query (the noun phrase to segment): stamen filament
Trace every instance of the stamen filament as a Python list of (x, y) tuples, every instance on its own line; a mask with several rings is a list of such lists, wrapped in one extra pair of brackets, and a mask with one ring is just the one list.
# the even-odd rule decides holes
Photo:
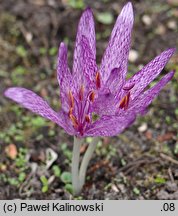
[(79, 100), (82, 101), (83, 100), (84, 92), (84, 86), (82, 85), (79, 91)]
[(77, 128), (78, 128), (79, 124), (77, 119), (76, 118), (73, 114), (69, 114), (71, 115), (69, 116), (72, 122), (74, 127)]
[(71, 91), (69, 91), (69, 95), (70, 107), (73, 108), (74, 108), (74, 99), (73, 95)]

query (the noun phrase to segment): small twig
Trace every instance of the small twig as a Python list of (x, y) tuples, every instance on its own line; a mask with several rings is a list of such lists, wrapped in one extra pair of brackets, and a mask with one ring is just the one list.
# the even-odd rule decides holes
[(128, 174), (134, 170), (138, 168), (143, 165), (153, 163), (155, 163), (159, 161), (159, 159), (153, 159), (149, 158), (143, 159), (140, 158), (138, 159), (137, 160), (130, 163), (119, 169), (119, 172), (123, 172), (127, 175)]
[[(37, 169), (37, 164), (35, 163), (33, 163), (29, 165), (31, 165), (31, 173), (27, 176), (26, 180), (22, 183), (19, 189), (19, 195), (21, 196), (25, 196), (29, 194), (28, 188), (29, 190), (30, 184), (32, 179), (36, 173)], [(23, 192), (24, 191), (26, 192)]]
[(11, 45), (8, 41), (4, 40), (1, 36), (0, 38), (0, 47), (4, 48), (5, 50), (10, 51), (10, 52), (15, 50), (15, 46)]
[(47, 148), (46, 151), (46, 165), (45, 169), (48, 170), (51, 166), (57, 159), (58, 158), (58, 154), (52, 149), (51, 148)]
[(174, 180), (174, 179), (172, 171), (170, 167), (168, 169), (168, 173), (171, 181), (173, 184)]
[(23, 36), (27, 43), (32, 49), (33, 50), (35, 48), (33, 42), (32, 44), (32, 40), (33, 36), (32, 33), (27, 31), (22, 22), (21, 22), (17, 24), (19, 25), (18, 26)]
[(160, 153), (160, 156), (161, 158), (166, 160), (177, 165), (178, 165), (178, 161), (167, 155), (163, 153)]

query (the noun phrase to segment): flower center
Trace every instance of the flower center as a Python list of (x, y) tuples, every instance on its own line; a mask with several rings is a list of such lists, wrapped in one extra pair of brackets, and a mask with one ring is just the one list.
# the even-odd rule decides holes
[(81, 134), (79, 135), (83, 135), (84, 131), (89, 123), (91, 123), (91, 118), (90, 107), (93, 102), (94, 102), (95, 98), (95, 93), (92, 89), (86, 96), (85, 93), (84, 85), (82, 85), (79, 91), (78, 98), (79, 99), (75, 98), (74, 97), (71, 91), (70, 90), (68, 94), (69, 98), (69, 102), (70, 106), (69, 110), (68, 115), (74, 128)]
[(94, 89), (90, 90), (86, 92), (85, 85), (84, 87), (83, 83), (79, 89), (77, 96), (74, 97), (71, 90), (68, 92), (69, 104), (69, 110), (68, 115), (71, 122), (73, 126), (80, 134), (81, 135), (83, 135), (86, 128), (92, 121), (92, 117), (91, 106), (94, 101), (96, 97), (96, 91), (101, 88), (101, 84), (100, 73), (98, 72), (96, 72), (95, 79), (95, 85)]

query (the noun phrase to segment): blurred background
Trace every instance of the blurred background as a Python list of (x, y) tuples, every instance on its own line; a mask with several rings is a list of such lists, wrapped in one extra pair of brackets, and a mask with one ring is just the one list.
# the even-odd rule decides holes
[[(72, 65), (72, 58), (76, 32), (79, 19), (83, 10), (88, 6), (93, 9), (96, 25), (97, 51), (97, 60), (99, 64), (115, 21), (123, 5), (128, 1), (120, 0), (98, 0), (94, 1), (72, 0), (0, 0), (0, 153), (0, 199), (22, 198), (45, 199), (71, 199), (71, 180), (70, 169), (72, 144), (73, 138), (68, 136), (63, 130), (52, 123), (20, 107), (8, 99), (4, 98), (3, 93), (6, 88), (12, 86), (22, 86), (34, 91), (46, 99), (56, 111), (60, 107), (59, 94), (59, 89), (56, 77), (56, 63), (58, 47), (62, 40), (68, 45), (69, 55), (69, 64)], [(95, 158), (91, 161), (88, 171), (88, 178), (82, 194), (76, 199), (178, 199), (178, 84), (178, 54), (176, 53), (163, 71), (162, 75), (173, 69), (177, 71), (174, 78), (163, 90), (151, 106), (146, 116), (138, 118), (134, 125), (117, 137), (101, 139), (96, 149)], [(132, 38), (132, 44), (129, 58), (128, 77), (132, 75), (157, 55), (169, 47), (178, 47), (178, 0), (133, 0), (135, 20)], [(88, 138), (85, 143), (90, 143), (92, 139)], [(85, 146), (81, 150), (82, 155), (85, 151)]]

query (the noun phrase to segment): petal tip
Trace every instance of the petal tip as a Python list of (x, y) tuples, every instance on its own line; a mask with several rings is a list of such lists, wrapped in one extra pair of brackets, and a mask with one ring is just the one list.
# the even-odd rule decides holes
[(171, 70), (173, 71), (169, 72), (170, 78), (171, 79), (172, 79), (176, 71), (175, 70)]
[(61, 42), (59, 48), (60, 49), (66, 49), (67, 47), (65, 43), (63, 42)]
[(131, 2), (127, 2), (129, 3), (125, 4), (120, 14), (122, 16), (127, 19), (128, 19), (132, 22), (133, 22), (134, 16), (132, 3)]
[(14, 94), (14, 87), (13, 87), (6, 89), (4, 92), (4, 96), (10, 98), (11, 98), (12, 94)]
[(3, 94), (5, 97), (8, 97), (8, 89), (4, 91)]
[(164, 54), (162, 55), (169, 57), (167, 58), (171, 58), (174, 53), (175, 53), (176, 49), (177, 48), (170, 48), (166, 50), (161, 53), (161, 55)]
[(11, 87), (7, 89), (6, 89), (4, 93), (4, 96), (12, 100), (17, 102), (21, 102), (23, 98), (23, 94), (24, 88), (18, 87)]
[(66, 55), (67, 57), (67, 47), (65, 43), (63, 42), (61, 42), (59, 46), (58, 53), (58, 58), (60, 59), (64, 57), (64, 59)]
[(125, 6), (129, 7), (129, 8), (133, 9), (133, 7), (132, 2), (128, 2)]
[(60, 47), (62, 47), (66, 45), (64, 44), (66, 43), (62, 42), (60, 43)]
[(87, 16), (85, 17), (91, 17), (92, 18), (93, 17), (93, 13), (91, 8), (89, 7), (85, 7), (87, 8), (83, 11), (82, 16), (83, 17)]
[(85, 8), (87, 9), (83, 10), (86, 12), (92, 13), (92, 10), (89, 6)]
[(172, 52), (172, 54), (174, 54), (176, 50), (176, 48), (174, 46), (173, 48), (169, 48), (168, 51)]

